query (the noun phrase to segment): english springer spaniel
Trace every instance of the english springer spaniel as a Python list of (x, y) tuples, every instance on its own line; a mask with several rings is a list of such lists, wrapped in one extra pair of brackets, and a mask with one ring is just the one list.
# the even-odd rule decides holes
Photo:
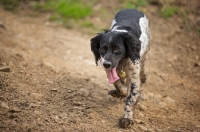
[(114, 85), (116, 89), (108, 92), (108, 94), (114, 97), (123, 98), (121, 97), (126, 97), (124, 112), (121, 119), (119, 121), (119, 126), (123, 128), (130, 127), (133, 123), (134, 104), (137, 104), (139, 98), (141, 94), (140, 84), (145, 82), (146, 78), (144, 71), (144, 65), (145, 57), (147, 52), (150, 48), (149, 42), (151, 38), (151, 35), (149, 27), (149, 22), (147, 17), (145, 14), (134, 9), (125, 9), (118, 12), (115, 17), (113, 21), (110, 29), (98, 34), (91, 39), (91, 50), (94, 55), (96, 64), (97, 66), (100, 59), (102, 65), (106, 71), (109, 83)]

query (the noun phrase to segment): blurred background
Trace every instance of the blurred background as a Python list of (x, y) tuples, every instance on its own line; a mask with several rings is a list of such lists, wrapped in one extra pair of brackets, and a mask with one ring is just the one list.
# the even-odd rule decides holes
[[(200, 128), (200, 0), (0, 0), (0, 132), (12, 132), (16, 131), (25, 132), (43, 131), (56, 132), (131, 132), (199, 132)], [(124, 101), (111, 97), (107, 94), (109, 90), (113, 90), (114, 86), (108, 85), (108, 81), (105, 72), (101, 66), (95, 66), (94, 57), (90, 49), (90, 40), (97, 33), (101, 32), (105, 29), (109, 29), (112, 21), (116, 13), (123, 8), (130, 8), (137, 9), (143, 12), (148, 16), (153, 39), (150, 44), (150, 49), (145, 66), (147, 78), (146, 83), (142, 86), (143, 94), (143, 100), (135, 107), (134, 124), (130, 129), (121, 129), (117, 123), (123, 112)]]
[[(115, 0), (111, 1), (101, 0), (93, 0), (89, 1), (85, 0), (1, 0), (0, 3), (3, 8), (10, 11), (17, 13), (24, 13), (25, 15), (29, 15), (33, 17), (36, 17), (44, 13), (49, 15), (48, 17), (49, 21), (53, 21), (64, 26), (69, 29), (78, 29), (90, 33), (94, 33), (94, 31), (100, 29), (109, 28), (108, 26), (113, 18), (116, 12), (123, 8), (132, 8), (137, 9), (149, 15), (155, 15), (165, 19), (172, 18), (177, 19), (177, 17), (182, 19), (182, 24), (183, 24), (182, 28), (186, 28), (190, 30), (196, 30), (196, 32), (200, 32), (200, 22), (199, 18), (200, 12), (200, 6), (198, 0), (185, 1), (187, 0)], [(191, 14), (195, 15), (197, 17), (191, 16)]]

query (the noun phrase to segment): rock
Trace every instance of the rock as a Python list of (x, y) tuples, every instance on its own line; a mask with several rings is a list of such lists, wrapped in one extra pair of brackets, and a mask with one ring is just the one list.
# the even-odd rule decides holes
[(143, 118), (144, 116), (145, 115), (139, 112), (138, 115), (139, 117)]
[(195, 58), (198, 62), (199, 59), (199, 56), (197, 55), (196, 54)]
[(156, 129), (156, 132), (164, 132), (160, 129)]
[(56, 92), (60, 91), (56, 88), (52, 88), (51, 91)]
[(146, 101), (148, 99), (146, 94), (142, 93), (144, 94), (141, 94), (141, 101)]
[(154, 99), (157, 101), (161, 99), (163, 97), (159, 94), (155, 94)]
[(31, 93), (30, 95), (34, 97), (34, 98), (39, 100), (44, 96), (42, 94), (36, 93)]
[(41, 105), (36, 104), (32, 103), (30, 103), (29, 105), (29, 109), (30, 108), (40, 107)]
[(16, 112), (20, 112), (21, 110), (17, 107), (12, 107), (12, 109), (11, 107), (9, 111), (13, 113)]
[(146, 132), (156, 132), (151, 128), (145, 131)]
[(90, 94), (89, 91), (83, 88), (82, 87), (79, 91), (79, 92), (82, 96), (86, 97)]
[(104, 120), (101, 121), (104, 125), (105, 121)]
[(143, 124), (143, 121), (142, 121), (138, 119), (134, 119), (134, 122), (138, 124)]
[(7, 109), (9, 109), (9, 107), (7, 103), (3, 102), (1, 102), (0, 107)]
[(169, 55), (172, 56), (168, 58), (169, 63), (170, 62), (173, 62), (177, 60), (178, 58), (178, 56), (174, 54), (175, 55)]
[(39, 115), (41, 114), (41, 112), (37, 110), (36, 111), (35, 109), (34, 114)]
[(141, 125), (138, 125), (138, 128), (144, 131), (147, 131), (148, 130), (145, 126)]
[(150, 92), (148, 93), (147, 94), (148, 99), (149, 98), (153, 98), (154, 96), (154, 94)]
[(2, 28), (6, 30), (7, 29), (5, 25), (0, 21), (0, 28)]
[(141, 104), (139, 104), (138, 107), (140, 110), (145, 111), (146, 111), (146, 106), (145, 106)]
[(49, 80), (47, 80), (47, 83), (52, 84), (54, 84), (54, 82)]
[(169, 104), (174, 104), (175, 102), (175, 100), (168, 96), (163, 98), (164, 102), (168, 103)]
[(92, 98), (91, 97), (87, 97), (88, 100), (92, 101)]
[(68, 115), (66, 114), (68, 113), (61, 113), (57, 116), (61, 119), (66, 119)]
[(10, 67), (8, 66), (3, 66), (5, 67), (0, 67), (0, 72), (10, 72)]
[(194, 126), (200, 129), (200, 125), (196, 125)]
[(167, 104), (163, 102), (158, 102), (159, 107), (165, 107)]
[(55, 72), (57, 72), (56, 68), (55, 67), (55, 66), (48, 62), (43, 62), (39, 65), (49, 68)]
[(74, 105), (78, 105), (76, 106), (82, 105), (82, 102), (78, 101), (73, 101)]

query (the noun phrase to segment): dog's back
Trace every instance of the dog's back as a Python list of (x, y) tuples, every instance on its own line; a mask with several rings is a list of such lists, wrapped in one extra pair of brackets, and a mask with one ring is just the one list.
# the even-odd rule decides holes
[(141, 42), (141, 48), (140, 55), (143, 56), (149, 49), (149, 42), (151, 38), (149, 27), (149, 23), (148, 19), (145, 14), (137, 10), (133, 9), (125, 9), (120, 11), (119, 11), (116, 15), (113, 21), (112, 22), (111, 29), (109, 30), (114, 31), (123, 32), (127, 32), (132, 35), (138, 37)]

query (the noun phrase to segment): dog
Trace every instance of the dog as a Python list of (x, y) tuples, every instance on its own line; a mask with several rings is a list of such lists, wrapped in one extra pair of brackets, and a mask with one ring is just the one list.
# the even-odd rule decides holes
[(93, 52), (96, 64), (97, 66), (99, 59), (106, 72), (109, 83), (114, 85), (116, 89), (108, 92), (108, 94), (114, 97), (122, 98), (125, 97), (125, 103), (124, 112), (122, 116), (119, 120), (119, 126), (123, 128), (129, 128), (133, 123), (134, 105), (136, 105), (141, 95), (141, 87), (140, 89), (141, 84), (145, 82), (146, 78), (144, 69), (144, 65), (145, 57), (150, 48), (151, 33), (149, 27), (149, 21), (146, 15), (138, 10), (132, 9), (123, 9), (117, 13), (115, 17), (112, 22), (111, 28), (108, 30), (104, 30), (104, 32), (98, 34), (90, 40), (91, 51)]

